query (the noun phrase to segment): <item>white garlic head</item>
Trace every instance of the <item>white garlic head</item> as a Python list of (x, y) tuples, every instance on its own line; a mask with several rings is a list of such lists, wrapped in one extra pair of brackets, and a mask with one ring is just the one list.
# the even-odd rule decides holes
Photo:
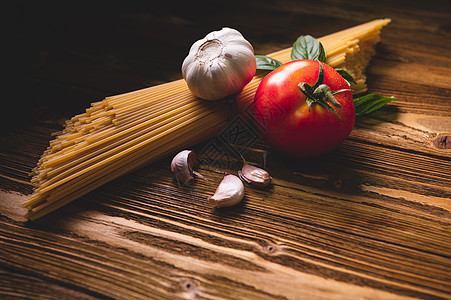
[(204, 38), (195, 42), (190, 49), (189, 53), (183, 62), (182, 67), (182, 75), (192, 93), (200, 98), (208, 100), (218, 100), (227, 96), (241, 92), (245, 85), (251, 81), (256, 71), (256, 62), (252, 45), (245, 39), (239, 31), (229, 28), (224, 28), (218, 31), (214, 31), (210, 33)]

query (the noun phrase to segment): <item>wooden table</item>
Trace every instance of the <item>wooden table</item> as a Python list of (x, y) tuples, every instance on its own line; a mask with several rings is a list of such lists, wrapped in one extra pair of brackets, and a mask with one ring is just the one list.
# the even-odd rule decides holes
[[(216, 8), (210, 2), (146, 5), (110, 4), (106, 6), (63, 4), (52, 6), (35, 3), (6, 9), (10, 54), (2, 58), (7, 69), (6, 92), (2, 98), (0, 149), (0, 299), (172, 299), (176, 298), (281, 299), (451, 299), (451, 9), (449, 1), (283, 1), (270, 3), (255, 1), (226, 1)], [(28, 175), (51, 139), (51, 133), (60, 129), (62, 122), (105, 97), (181, 78), (180, 65), (192, 43), (210, 31), (226, 26), (238, 29), (254, 45), (256, 53), (263, 54), (289, 47), (301, 33), (318, 37), (377, 18), (391, 18), (392, 22), (382, 31), (382, 40), (367, 72), (369, 92), (397, 97), (395, 101), (371, 115), (359, 118), (351, 135), (338, 149), (321, 158), (295, 161), (273, 154), (257, 137), (247, 146), (246, 159), (262, 166), (266, 155), (266, 168), (274, 178), (274, 185), (264, 190), (246, 186), (246, 197), (238, 207), (216, 211), (208, 207), (206, 199), (213, 191), (224, 170), (237, 170), (242, 163), (238, 158), (225, 155), (218, 165), (204, 164), (199, 170), (211, 183), (199, 181), (191, 188), (180, 187), (173, 181), (169, 166), (172, 156), (109, 183), (35, 223), (24, 223), (24, 209), (19, 206), (32, 191)], [(201, 151), (213, 141), (193, 146)]]

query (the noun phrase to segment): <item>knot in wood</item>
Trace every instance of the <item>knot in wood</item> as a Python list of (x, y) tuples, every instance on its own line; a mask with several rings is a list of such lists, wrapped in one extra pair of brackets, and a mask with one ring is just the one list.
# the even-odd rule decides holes
[(195, 289), (196, 285), (195, 282), (189, 279), (183, 278), (185, 279), (180, 279), (179, 282), (181, 289), (185, 291), (189, 291)]
[(451, 136), (447, 135), (440, 135), (433, 139), (432, 142), (433, 146), (440, 149), (451, 149)]
[(269, 244), (263, 247), (262, 248), (263, 252), (270, 255), (276, 255), (281, 250), (279, 246), (275, 244)]
[(336, 180), (334, 180), (333, 183), (334, 187), (337, 188), (341, 188), (343, 184), (342, 180), (338, 179)]

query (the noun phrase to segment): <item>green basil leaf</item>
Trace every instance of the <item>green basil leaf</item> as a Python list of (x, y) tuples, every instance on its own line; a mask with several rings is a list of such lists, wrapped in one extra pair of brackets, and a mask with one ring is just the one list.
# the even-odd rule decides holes
[(326, 61), (326, 53), (324, 48), (321, 42), (317, 42), (319, 43), (320, 51), (318, 58), (318, 60), (325, 63)]
[(267, 56), (259, 55), (255, 55), (256, 63), (257, 65), (256, 69), (259, 70), (271, 71), (282, 65), (283, 64), (279, 61)]
[(336, 68), (335, 70), (349, 83), (351, 83), (356, 84), (356, 83), (352, 76), (346, 71), (342, 69)]
[(291, 52), (291, 59), (294, 60), (307, 59), (318, 60), (324, 62), (326, 61), (326, 54), (323, 45), (316, 39), (309, 35), (304, 35), (306, 36), (301, 36), (297, 39), (293, 45)]
[(388, 97), (376, 94), (370, 94), (354, 99), (354, 103), (355, 107), (356, 115), (363, 115), (368, 114), (382, 107), (396, 98), (392, 97)]

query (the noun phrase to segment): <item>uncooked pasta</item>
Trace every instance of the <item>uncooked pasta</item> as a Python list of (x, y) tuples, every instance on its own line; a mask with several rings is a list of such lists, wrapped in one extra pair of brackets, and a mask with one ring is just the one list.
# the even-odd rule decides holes
[[(33, 193), (22, 205), (28, 209), (26, 216), (29, 220), (35, 220), (57, 209), (116, 178), (182, 149), (192, 146), (215, 136), (226, 126), (236, 112), (252, 104), (255, 92), (263, 76), (257, 74), (238, 96), (218, 101), (208, 101), (196, 98), (190, 91), (183, 79), (107, 98), (101, 101), (93, 103), (84, 113), (77, 115), (67, 121), (63, 130), (55, 134), (55, 138), (41, 157), (33, 172), (31, 181), (35, 187)], [(389, 18), (370, 22), (319, 38), (326, 51), (327, 61), (332, 67), (345, 69), (353, 76), (357, 84), (351, 88), (358, 93), (366, 91), (366, 80), (364, 72), (375, 52), (375, 44), (379, 41), (381, 28), (390, 22)], [(282, 62), (289, 62), (291, 47), (268, 55)]]

